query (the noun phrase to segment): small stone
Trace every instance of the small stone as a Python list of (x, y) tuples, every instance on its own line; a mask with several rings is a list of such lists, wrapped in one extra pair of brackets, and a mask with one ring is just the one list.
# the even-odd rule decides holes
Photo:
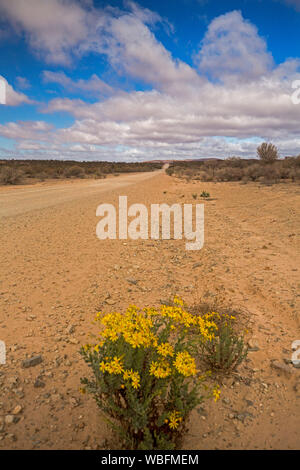
[(296, 384), (295, 383), (294, 390), (298, 393), (300, 393), (300, 382)]
[(7, 425), (14, 423), (14, 416), (12, 415), (6, 415), (5, 418), (5, 424), (9, 424)]
[(131, 278), (127, 278), (126, 281), (131, 284), (134, 285), (135, 285), (139, 282), (135, 279)]
[(45, 383), (39, 378), (37, 378), (34, 383), (34, 387), (37, 388), (43, 388), (45, 387)]
[(195, 263), (192, 267), (193, 269), (197, 269), (195, 268), (202, 266), (202, 263), (200, 262)]
[(76, 407), (79, 406), (80, 402), (74, 397), (71, 397), (70, 400), (69, 400), (72, 407)]
[(69, 343), (74, 344), (75, 344), (75, 345), (79, 343), (79, 342), (76, 338), (72, 337), (69, 339)]
[(69, 325), (66, 330), (66, 333), (69, 334), (73, 334), (75, 331), (75, 326), (73, 325)]
[(292, 361), (291, 361), (294, 368), (300, 369), (300, 360), (294, 360)]
[(40, 364), (42, 361), (43, 363), (43, 359), (41, 355), (37, 355), (30, 358), (26, 359), (22, 362), (22, 367), (25, 368), (33, 367)]
[(259, 350), (259, 346), (257, 340), (253, 338), (248, 341), (249, 352), (254, 352)]
[(22, 410), (22, 406), (20, 405), (18, 405), (13, 409), (12, 414), (15, 415), (19, 414)]
[(226, 398), (222, 398), (224, 399), (222, 400), (224, 404), (230, 404), (231, 403), (230, 399), (225, 397)]

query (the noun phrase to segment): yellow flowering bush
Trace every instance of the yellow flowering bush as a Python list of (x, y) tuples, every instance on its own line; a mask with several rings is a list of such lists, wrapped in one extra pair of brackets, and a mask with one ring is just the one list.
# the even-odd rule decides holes
[(100, 327), (100, 332), (96, 344), (89, 344), (81, 347), (81, 354), (93, 371), (93, 379), (82, 378), (83, 390), (93, 394), (99, 407), (108, 419), (111, 425), (118, 433), (124, 446), (128, 449), (173, 449), (177, 447), (184, 432), (190, 412), (206, 398), (211, 397), (218, 400), (220, 392), (217, 386), (211, 389), (206, 384), (207, 374), (199, 371), (195, 359), (201, 341), (212, 341), (218, 328), (212, 318), (204, 318), (187, 312), (181, 299), (175, 297), (173, 306), (162, 305), (158, 308), (148, 308), (140, 309), (132, 304), (124, 313), (116, 312), (106, 314), (99, 312), (95, 318)]

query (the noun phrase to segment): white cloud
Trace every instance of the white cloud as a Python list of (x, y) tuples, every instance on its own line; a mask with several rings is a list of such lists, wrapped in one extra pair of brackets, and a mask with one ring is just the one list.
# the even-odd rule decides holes
[[(214, 19), (209, 26), (197, 56), (198, 70), (172, 56), (168, 50), (157, 39), (150, 27), (162, 19), (148, 10), (144, 10), (129, 2), (129, 11), (106, 10), (101, 17), (99, 12), (93, 16), (98, 20), (98, 29), (92, 27), (86, 37), (81, 36), (81, 27), (77, 28), (77, 34), (66, 40), (62, 32), (59, 43), (44, 38), (45, 31), (36, 30), (36, 39), (41, 35), (40, 49), (48, 60), (61, 52), (68, 63), (74, 45), (82, 52), (89, 50), (106, 55), (111, 66), (121, 73), (144, 81), (152, 86), (152, 90), (127, 92), (113, 89), (95, 74), (88, 80), (73, 80), (63, 72), (44, 71), (43, 77), (46, 82), (58, 83), (67, 90), (76, 92), (99, 93), (100, 99), (93, 104), (80, 99), (56, 98), (43, 107), (42, 112), (66, 111), (76, 118), (75, 123), (68, 128), (56, 129), (49, 127), (41, 128), (39, 123), (11, 123), (0, 126), (0, 134), (19, 141), (19, 151), (36, 152), (29, 155), (49, 155), (47, 148), (53, 157), (78, 158), (132, 159), (183, 158), (238, 155), (254, 156), (258, 140), (273, 140), (284, 153), (300, 153), (299, 125), (300, 115), (300, 106), (293, 105), (291, 99), (293, 80), (300, 79), (300, 59), (290, 59), (279, 65), (275, 65), (264, 39), (260, 37), (256, 27), (235, 11)], [(72, 19), (76, 32), (76, 25), (87, 25), (92, 6), (77, 3), (77, 14)], [(49, 0), (64, 9), (72, 0)], [(58, 22), (58, 33), (63, 29), (64, 22), (71, 19), (61, 18)]]
[(43, 71), (43, 81), (46, 83), (55, 83), (59, 84), (64, 88), (69, 91), (73, 92), (77, 92), (92, 93), (96, 95), (110, 95), (114, 93), (114, 89), (103, 81), (94, 73), (88, 80), (79, 79), (74, 81), (63, 72)]
[(25, 90), (31, 87), (30, 83), (26, 77), (18, 76), (16, 77), (16, 81), (17, 87), (18, 87)]
[(10, 122), (4, 125), (0, 125), (0, 135), (4, 136), (4, 137), (16, 140), (49, 140), (49, 134), (53, 127), (43, 121), (21, 121), (17, 122)]
[(200, 71), (207, 74), (214, 79), (223, 81), (235, 79), (242, 81), (246, 80), (250, 81), (265, 74), (270, 71), (273, 65), (272, 55), (267, 51), (267, 47), (265, 42), (258, 34), (257, 28), (248, 21), (244, 19), (239, 11), (234, 11), (220, 16), (213, 20), (210, 24), (207, 32), (202, 42), (200, 51), (197, 57), (198, 66)]
[(75, 0), (0, 0), (0, 13), (12, 23), (18, 32), (24, 32), (29, 43), (33, 50), (49, 63), (70, 64), (72, 53), (76, 53), (76, 48), (80, 42), (88, 40), (90, 31), (94, 29), (97, 18), (94, 13), (93, 9), (86, 4), (85, 7)]
[(6, 101), (6, 105), (15, 106), (17, 106), (23, 103), (27, 103), (29, 104), (34, 102), (28, 98), (25, 94), (15, 91), (13, 88), (4, 77), (0, 75), (0, 80), (4, 81), (5, 83)]

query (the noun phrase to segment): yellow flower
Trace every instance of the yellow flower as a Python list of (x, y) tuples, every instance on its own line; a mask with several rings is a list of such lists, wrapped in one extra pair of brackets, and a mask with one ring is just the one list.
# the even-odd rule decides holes
[(169, 414), (169, 425), (170, 429), (174, 430), (178, 428), (179, 425), (182, 420), (182, 419), (179, 412), (175, 410)]
[(113, 360), (107, 362), (101, 361), (100, 366), (100, 371), (104, 372), (108, 372), (110, 374), (122, 374), (124, 370), (122, 360), (122, 358), (115, 356), (113, 359)]
[(176, 295), (173, 300), (174, 304), (176, 304), (182, 306), (184, 305), (184, 303), (182, 299)]
[(123, 379), (126, 380), (131, 380), (131, 385), (136, 389), (140, 387), (140, 376), (138, 372), (131, 370), (133, 369), (128, 370), (128, 369), (124, 371), (123, 375)]
[(177, 353), (174, 363), (173, 363), (178, 372), (187, 377), (190, 376), (195, 375), (197, 372), (196, 368), (195, 359), (186, 351), (181, 352)]
[(173, 346), (169, 343), (165, 342), (167, 343), (161, 343), (157, 348), (157, 353), (164, 357), (171, 356), (171, 358), (174, 354), (174, 350)]
[(219, 388), (217, 386), (213, 391), (214, 401), (217, 402), (220, 397), (221, 392)]
[(140, 387), (140, 377), (138, 373), (136, 371), (135, 373), (131, 375), (131, 379), (132, 381), (131, 383), (133, 387), (134, 388), (136, 389)]
[(157, 361), (152, 361), (150, 368), (150, 375), (152, 375), (156, 377), (157, 378), (164, 378), (168, 377), (171, 373), (171, 369), (168, 363), (164, 361), (159, 362)]

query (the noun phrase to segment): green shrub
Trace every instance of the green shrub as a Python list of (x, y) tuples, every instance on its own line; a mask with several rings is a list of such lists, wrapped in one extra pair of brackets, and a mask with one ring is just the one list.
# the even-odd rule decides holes
[(18, 184), (21, 180), (22, 173), (19, 170), (14, 167), (4, 166), (5, 167), (0, 167), (0, 183), (4, 185), (13, 184), (11, 185)]
[(264, 142), (259, 146), (257, 148), (257, 154), (260, 159), (265, 163), (272, 163), (276, 160), (278, 159), (278, 150), (277, 148), (274, 144), (270, 143)]
[(214, 334), (216, 326), (213, 321), (204, 319), (199, 316), (188, 313), (185, 309), (181, 300), (176, 297), (173, 306), (162, 305), (159, 309), (153, 308), (138, 309), (135, 305), (130, 307), (123, 313), (97, 314), (97, 320), (102, 327), (97, 344), (89, 344), (81, 348), (83, 358), (93, 371), (93, 379), (82, 378), (83, 392), (89, 392), (93, 395), (98, 406), (112, 427), (117, 433), (125, 449), (173, 449), (179, 447), (191, 411), (209, 397), (219, 398), (220, 390), (213, 386), (210, 390), (205, 382), (207, 375), (197, 370), (195, 357), (197, 354), (199, 342), (210, 341)]
[(200, 351), (201, 357), (208, 366), (213, 370), (227, 372), (225, 371), (233, 370), (244, 360), (247, 355), (248, 350), (244, 340), (243, 335), (238, 335), (234, 330), (232, 326), (232, 322), (235, 318), (234, 316), (212, 312), (203, 316), (206, 320), (213, 319), (217, 325), (217, 329), (215, 334), (211, 341), (202, 341), (200, 344)]
[(68, 167), (65, 171), (65, 176), (68, 178), (72, 177), (76, 177), (80, 178), (84, 177), (84, 173), (82, 168), (79, 166), (74, 165), (69, 168)]

